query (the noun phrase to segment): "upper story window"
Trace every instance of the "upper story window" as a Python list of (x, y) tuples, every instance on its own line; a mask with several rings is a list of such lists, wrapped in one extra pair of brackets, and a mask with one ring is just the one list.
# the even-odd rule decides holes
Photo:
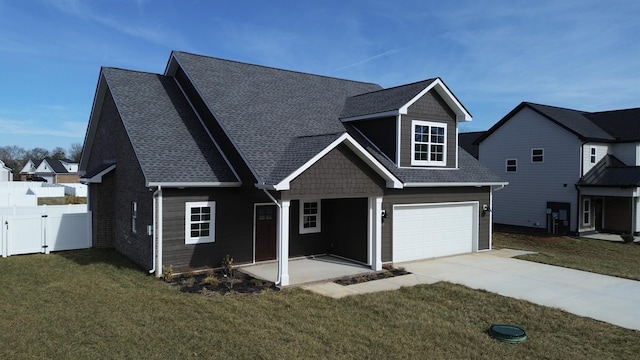
[(441, 123), (437, 123), (425, 121), (414, 120), (412, 123), (412, 130), (413, 134), (412, 143), (412, 156), (411, 165), (425, 165), (446, 166), (446, 125)]
[(193, 244), (213, 242), (215, 241), (215, 201), (205, 201), (201, 202), (187, 202), (185, 206), (185, 244)]
[(318, 200), (314, 200), (312, 201), (301, 201), (300, 210), (300, 217), (299, 221), (300, 223), (299, 230), (300, 234), (313, 233), (320, 232), (321, 226), (321, 207), (320, 209), (321, 202)]
[(531, 161), (534, 162), (543, 162), (544, 160), (544, 149), (540, 148), (536, 148), (531, 150)]
[(597, 156), (597, 151), (595, 147), (591, 147), (590, 150), (590, 163), (595, 165)]
[(506, 159), (506, 167), (505, 171), (508, 172), (517, 172), (517, 159)]

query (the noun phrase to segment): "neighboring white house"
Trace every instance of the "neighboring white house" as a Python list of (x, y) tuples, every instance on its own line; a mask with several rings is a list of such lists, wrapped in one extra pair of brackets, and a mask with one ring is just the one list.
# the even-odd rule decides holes
[(479, 146), (479, 161), (510, 183), (504, 190), (494, 193), (493, 214), (495, 223), (544, 229), (549, 233), (560, 234), (586, 233), (599, 231), (640, 233), (640, 108), (600, 112), (587, 112), (523, 102), (497, 123), (476, 141)]
[(78, 163), (67, 159), (58, 159), (46, 158), (42, 160), (28, 160), (20, 172), (22, 180), (27, 180), (37, 178), (41, 178), (45, 180), (49, 183), (67, 183), (78, 182)]
[(4, 162), (0, 160), (0, 182), (13, 181), (13, 173), (11, 168), (6, 166)]

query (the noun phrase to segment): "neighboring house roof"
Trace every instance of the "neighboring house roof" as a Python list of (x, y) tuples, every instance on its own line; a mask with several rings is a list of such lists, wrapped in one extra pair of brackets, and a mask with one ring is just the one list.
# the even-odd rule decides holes
[(148, 184), (206, 183), (210, 185), (221, 183), (238, 183), (239, 179), (228, 164), (192, 109), (173, 78), (155, 74), (110, 68), (103, 68), (102, 73), (114, 99), (123, 123)]
[(636, 141), (640, 140), (640, 108), (599, 112), (588, 112), (557, 107), (526, 102), (523, 102), (515, 108), (493, 126), (482, 136), (475, 142), (478, 143), (482, 141), (494, 132), (517, 113), (526, 107), (534, 111), (584, 140), (610, 142), (615, 142)]
[(479, 154), (479, 146), (477, 142), (476, 142), (480, 137), (484, 135), (486, 131), (479, 131), (475, 132), (458, 133), (458, 142), (461, 147), (471, 155), (478, 160)]
[(636, 166), (627, 166), (621, 161), (614, 156), (607, 154), (602, 160), (591, 169), (588, 173), (583, 176), (577, 184), (579, 186), (621, 187), (636, 187), (640, 186), (640, 167)]
[[(22, 174), (39, 173), (47, 173), (64, 174), (71, 173), (64, 164), (74, 164), (74, 162), (70, 160), (66, 159), (60, 159), (46, 158), (41, 160), (33, 159), (28, 160), (23, 168), (20, 173)], [(44, 168), (40, 169), (41, 167), (48, 166), (47, 171), (44, 171)], [(33, 166), (29, 166), (30, 163)]]

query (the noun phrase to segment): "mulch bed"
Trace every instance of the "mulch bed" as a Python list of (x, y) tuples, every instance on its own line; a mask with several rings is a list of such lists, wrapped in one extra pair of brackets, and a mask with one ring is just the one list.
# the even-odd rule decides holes
[(404, 275), (411, 274), (411, 273), (401, 268), (394, 268), (390, 266), (384, 266), (383, 270), (371, 273), (353, 276), (345, 277), (336, 280), (333, 282), (344, 286), (362, 283), (370, 281), (388, 278)]
[(222, 271), (215, 271), (202, 274), (184, 274), (176, 276), (171, 280), (171, 284), (179, 287), (181, 292), (186, 293), (195, 293), (209, 295), (217, 294), (224, 295), (228, 293), (254, 294), (269, 290), (278, 291), (279, 289), (273, 282), (257, 279), (237, 270), (235, 276), (232, 280), (224, 276)]

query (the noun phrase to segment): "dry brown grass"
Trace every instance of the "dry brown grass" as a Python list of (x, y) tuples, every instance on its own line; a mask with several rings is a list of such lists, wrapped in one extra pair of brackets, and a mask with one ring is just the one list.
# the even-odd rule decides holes
[[(33, 358), (66, 359), (110, 358), (117, 359), (229, 358), (238, 359), (354, 359), (371, 358), (394, 359), (635, 359), (640, 351), (640, 333), (522, 301), (446, 283), (440, 283), (335, 300), (298, 289), (265, 292), (251, 295), (233, 294), (183, 294), (176, 287), (150, 277), (114, 251), (92, 249), (44, 255), (14, 256), (0, 260), (0, 359), (29, 359)], [(503, 344), (489, 337), (485, 332), (492, 323), (513, 323), (527, 330), (528, 340), (516, 345)]]

